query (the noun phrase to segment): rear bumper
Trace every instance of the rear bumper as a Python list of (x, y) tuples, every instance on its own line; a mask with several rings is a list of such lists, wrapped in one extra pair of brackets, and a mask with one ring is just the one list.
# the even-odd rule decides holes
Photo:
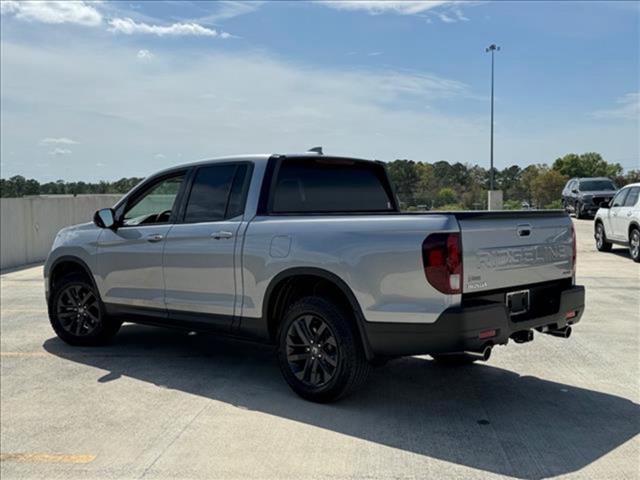
[[(439, 316), (436, 322), (430, 324), (386, 323), (365, 322), (365, 332), (372, 352), (376, 355), (395, 356), (468, 351), (478, 351), (488, 344), (495, 345), (506, 344), (513, 333), (546, 326), (561, 328), (579, 322), (583, 313), (585, 304), (585, 290), (583, 286), (573, 286), (560, 293), (560, 305), (557, 313), (517, 322), (511, 321), (505, 304), (496, 302), (487, 302), (465, 307), (453, 307), (446, 310)], [(479, 338), (480, 333), (495, 329), (496, 336), (483, 339)], [(565, 318), (568, 312), (575, 312), (575, 316), (569, 319)]]

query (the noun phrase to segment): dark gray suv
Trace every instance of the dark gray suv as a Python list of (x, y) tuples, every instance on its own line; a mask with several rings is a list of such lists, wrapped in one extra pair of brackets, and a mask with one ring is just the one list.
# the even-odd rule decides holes
[(593, 217), (602, 204), (607, 205), (616, 193), (617, 189), (613, 181), (605, 177), (595, 177), (593, 178), (573, 178), (568, 181), (563, 190), (562, 195), (562, 201), (564, 209), (569, 213), (574, 213), (577, 218)]

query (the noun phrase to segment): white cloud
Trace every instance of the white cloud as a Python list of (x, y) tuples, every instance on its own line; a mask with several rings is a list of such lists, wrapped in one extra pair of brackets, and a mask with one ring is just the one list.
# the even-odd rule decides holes
[[(12, 110), (3, 110), (1, 151), (15, 150), (20, 159), (33, 155), (23, 140), (39, 131), (68, 131), (91, 148), (66, 157), (76, 176), (86, 178), (145, 175), (176, 162), (174, 152), (181, 151), (184, 160), (238, 153), (303, 151), (314, 145), (324, 145), (328, 152), (392, 160), (397, 155), (427, 159), (469, 159), (469, 152), (481, 151), (485, 142), (486, 119), (444, 114), (438, 110), (449, 100), (476, 103), (467, 84), (433, 75), (384, 70), (313, 67), (270, 57), (262, 51), (244, 52), (240, 55), (219, 51), (191, 52), (186, 60), (183, 52), (166, 51), (154, 58), (154, 72), (139, 68), (140, 61), (128, 46), (114, 45), (107, 49), (89, 40), (81, 45), (52, 46), (46, 49), (7, 42), (3, 43), (3, 103), (11, 101)], [(58, 175), (53, 166), (48, 171), (34, 172), (36, 176)], [(97, 172), (93, 171), (97, 162), (108, 165)], [(45, 75), (47, 79), (47, 89), (39, 84)], [(50, 147), (74, 148), (70, 145), (57, 144)], [(167, 158), (155, 157), (159, 152)]]
[(142, 49), (138, 50), (137, 55), (136, 55), (138, 59), (145, 61), (151, 60), (154, 56), (154, 54), (148, 50), (146, 49)]
[(600, 119), (626, 119), (640, 121), (640, 92), (632, 92), (634, 93), (629, 93), (617, 99), (616, 103), (618, 106), (611, 109), (599, 110), (592, 113), (592, 117)]
[(460, 21), (468, 21), (460, 9), (460, 5), (474, 5), (480, 3), (476, 1), (454, 0), (316, 0), (317, 2), (333, 9), (349, 11), (359, 11), (367, 13), (371, 15), (378, 15), (390, 13), (400, 15), (419, 15), (425, 17), (426, 23), (432, 23), (431, 17), (437, 18), (446, 23), (452, 23)]
[(443, 13), (439, 13), (438, 16), (439, 19), (446, 23), (455, 23), (456, 21), (456, 19), (447, 15), (448, 14)]
[[(53, 179), (70, 175), (85, 180), (112, 179), (127, 176), (143, 176), (176, 163), (239, 153), (304, 151), (312, 146), (323, 145), (327, 153), (391, 160), (398, 158), (488, 164), (488, 123), (485, 115), (486, 97), (479, 102), (468, 85), (457, 80), (425, 74), (387, 70), (315, 67), (270, 56), (263, 51), (234, 53), (210, 49), (186, 52), (169, 49), (155, 56), (153, 72), (140, 67), (140, 61), (130, 46), (87, 40), (62, 46), (55, 43), (45, 48), (2, 41), (2, 121), (0, 125), (2, 158), (10, 158), (16, 167), (3, 167), (5, 176), (16, 174)], [(638, 158), (636, 122), (563, 122), (534, 111), (523, 121), (515, 114), (504, 113), (496, 131), (496, 165), (500, 168), (515, 162), (522, 165), (552, 160), (567, 151), (598, 151), (608, 158)], [(66, 135), (84, 145), (82, 153), (71, 145), (53, 144), (47, 151), (57, 147), (74, 149), (73, 154), (61, 158), (70, 171), (60, 171), (60, 164), (36, 168), (29, 162), (38, 148), (33, 142), (44, 134), (54, 137)], [(162, 151), (166, 159), (153, 157)], [(46, 89), (42, 87), (42, 77), (47, 79)]]
[(55, 138), (51, 137), (47, 137), (40, 140), (39, 144), (44, 146), (53, 145), (71, 145), (78, 144), (78, 142), (72, 139), (65, 137), (61, 137)]
[(156, 153), (154, 156), (154, 158), (158, 160), (162, 160), (166, 158), (166, 156), (164, 154), (160, 153)]
[(444, 5), (454, 3), (450, 0), (427, 0), (417, 1), (409, 0), (320, 0), (317, 2), (332, 8), (340, 10), (357, 11), (362, 11), (374, 15), (386, 13), (393, 13), (403, 15), (415, 15)]
[(87, 26), (96, 26), (102, 24), (102, 16), (100, 12), (88, 2), (80, 1), (27, 1), (3, 0), (0, 4), (2, 14), (11, 14), (19, 19), (27, 21), (33, 21), (51, 24), (56, 24), (69, 23)]
[(209, 3), (199, 3), (198, 5), (205, 7), (215, 7), (215, 12), (194, 19), (194, 21), (201, 23), (214, 23), (251, 13), (259, 9), (265, 2), (257, 0), (247, 1), (230, 0), (226, 1), (220, 1)]
[(128, 35), (137, 34), (148, 34), (160, 36), (200, 36), (228, 38), (229, 34), (225, 32), (219, 32), (214, 29), (208, 28), (196, 23), (175, 23), (167, 26), (153, 25), (141, 22), (135, 22), (132, 18), (114, 18), (109, 21), (109, 31)]
[(73, 152), (69, 149), (63, 148), (56, 148), (50, 151), (49, 150), (49, 155), (58, 156), (69, 155)]

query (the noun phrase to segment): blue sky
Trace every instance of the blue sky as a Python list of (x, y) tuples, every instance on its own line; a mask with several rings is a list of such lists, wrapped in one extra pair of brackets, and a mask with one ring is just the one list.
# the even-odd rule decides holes
[(242, 153), (301, 151), (322, 144), (326, 152), (388, 161), (396, 158), (488, 164), (490, 59), (484, 48), (495, 41), (502, 49), (496, 55), (496, 91), (495, 160), (498, 167), (550, 162), (567, 152), (597, 151), (628, 169), (640, 168), (640, 4), (636, 2), (453, 2), (374, 1), (296, 2), (19, 2), (2, 0), (1, 39), (1, 176), (20, 174), (42, 180), (94, 180), (146, 175), (164, 167), (203, 158)]

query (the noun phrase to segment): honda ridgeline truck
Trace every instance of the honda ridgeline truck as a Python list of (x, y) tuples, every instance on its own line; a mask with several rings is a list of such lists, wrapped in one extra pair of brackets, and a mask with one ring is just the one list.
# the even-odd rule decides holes
[(566, 339), (584, 312), (585, 290), (575, 283), (576, 253), (575, 234), (569, 216), (561, 211), (484, 211), (401, 213), (383, 163), (310, 153), (291, 155), (252, 155), (210, 160), (164, 170), (142, 181), (113, 207), (97, 211), (93, 222), (63, 229), (56, 237), (43, 271), (51, 325), (60, 338), (71, 345), (101, 345), (117, 333), (123, 321), (175, 327), (263, 341), (277, 345), (279, 365), (285, 380), (297, 394), (312, 401), (329, 402), (350, 393), (364, 382), (371, 366), (397, 356), (428, 354), (439, 362), (462, 363), (488, 359), (493, 346), (532, 341), (534, 330)]

